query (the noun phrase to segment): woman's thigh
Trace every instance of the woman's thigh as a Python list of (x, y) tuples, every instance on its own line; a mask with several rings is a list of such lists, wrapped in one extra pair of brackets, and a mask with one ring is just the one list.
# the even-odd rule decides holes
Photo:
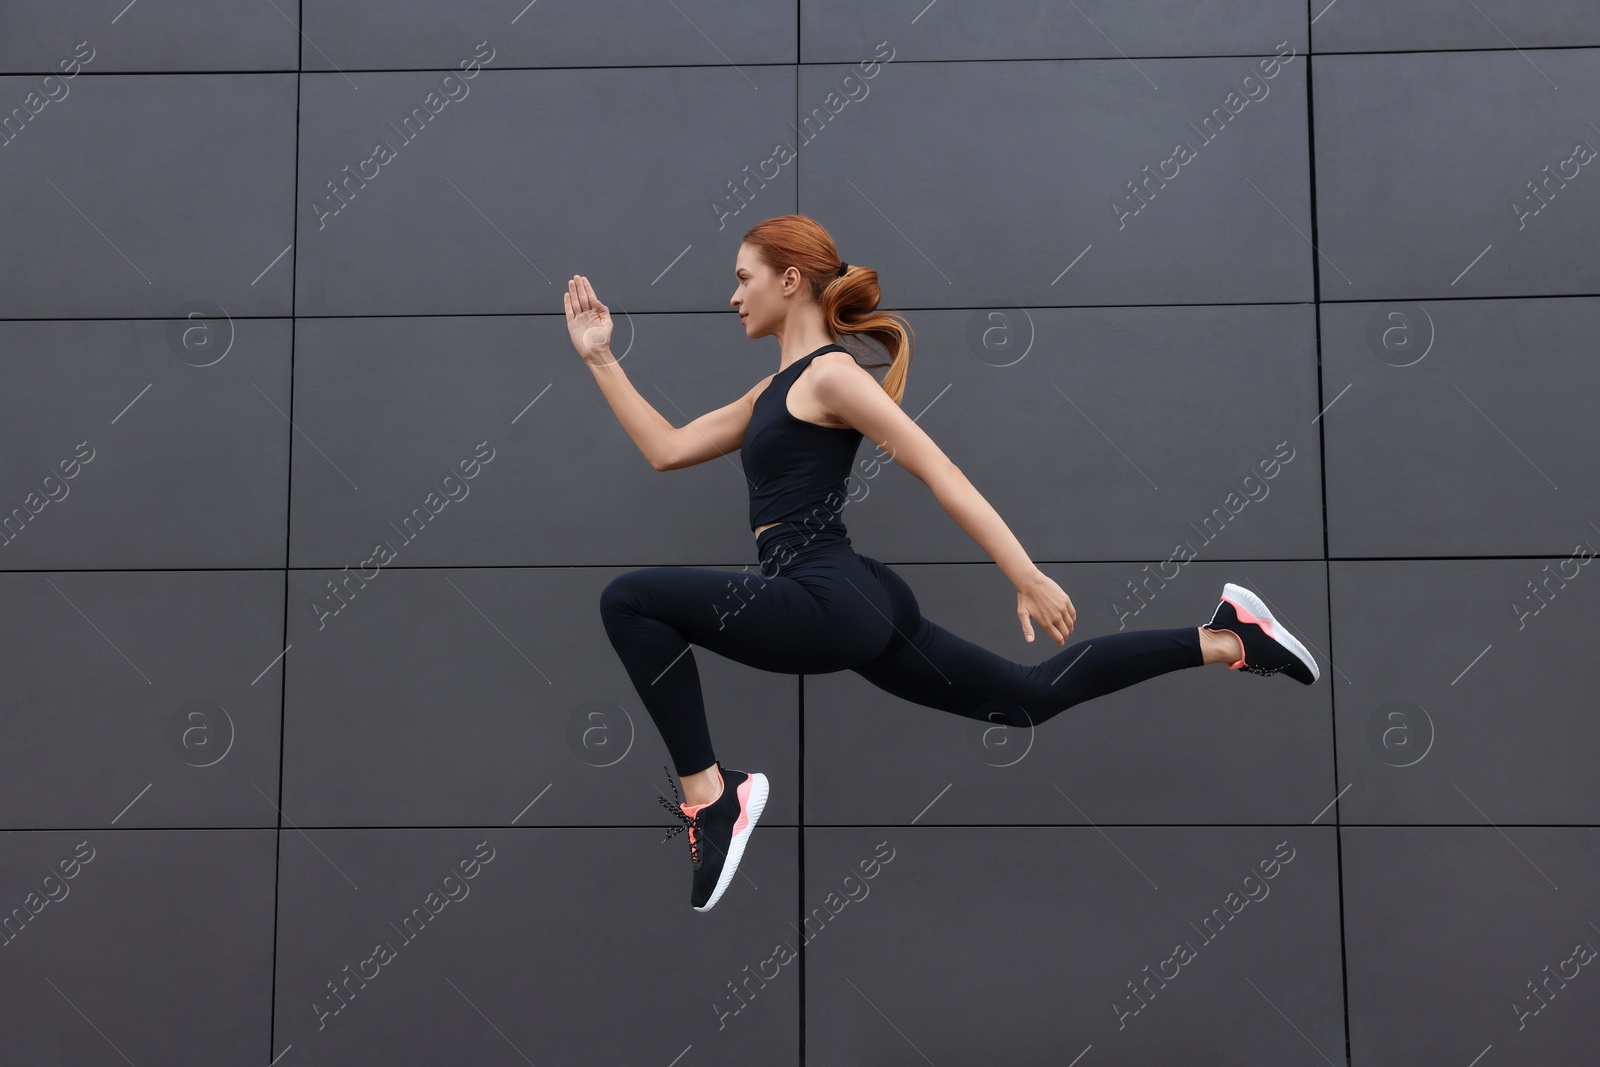
[(629, 612), (665, 623), (687, 641), (749, 666), (781, 673), (825, 673), (843, 670), (877, 657), (891, 637), (890, 599), (872, 571), (851, 559), (853, 553), (828, 553), (775, 575), (756, 569), (737, 571), (687, 567), (649, 567), (622, 573), (610, 582), (600, 597), (602, 612)]

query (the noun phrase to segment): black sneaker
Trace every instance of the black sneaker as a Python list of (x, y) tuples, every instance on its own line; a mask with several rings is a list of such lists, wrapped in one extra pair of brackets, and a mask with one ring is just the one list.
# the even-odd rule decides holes
[(1229, 630), (1240, 638), (1244, 653), (1237, 662), (1228, 664), (1229, 668), (1267, 676), (1282, 672), (1304, 684), (1313, 684), (1320, 676), (1320, 670), (1315, 660), (1302, 644), (1279, 623), (1259, 597), (1248, 589), (1232, 583), (1226, 583), (1220, 601), (1206, 628), (1214, 631)]
[[(683, 822), (668, 831), (662, 843), (684, 829), (689, 831), (690, 850), (694, 868), (691, 903), (695, 911), (707, 912), (715, 905), (732, 881), (750, 836), (764, 808), (769, 792), (769, 784), (764, 774), (722, 768), (719, 761), (715, 764), (723, 787), (715, 800), (696, 806), (676, 803), (658, 795), (658, 800)], [(668, 779), (677, 797), (677, 788), (669, 771)]]

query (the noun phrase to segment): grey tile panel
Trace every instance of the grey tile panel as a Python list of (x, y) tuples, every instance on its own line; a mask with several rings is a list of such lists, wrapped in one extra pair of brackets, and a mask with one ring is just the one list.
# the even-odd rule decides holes
[(803, 63), (848, 61), (871, 52), (876, 43), (887, 39), (917, 60), (997, 60), (1091, 58), (1121, 60), (1127, 57), (1270, 54), (1278, 41), (1288, 41), (1303, 53), (1307, 36), (1305, 6), (1293, 0), (1147, 0), (1132, 4), (1103, 0), (1076, 0), (1066, 5), (1044, 0), (1003, 0), (982, 5), (934, 4), (902, 10), (888, 5), (853, 4), (845, 0), (809, 0), (801, 5)]
[(1600, 881), (1593, 828), (1519, 827), (1502, 832), (1486, 826), (1453, 828), (1349, 827), (1341, 828), (1344, 929), (1352, 1064), (1470, 1062), (1476, 1057), (1579, 1064), (1590, 1058), (1597, 1021), (1585, 987), (1600, 941), (1588, 906)]
[(1409, 300), (1450, 297), (1592, 294), (1600, 289), (1600, 272), (1591, 249), (1600, 218), (1594, 163), (1600, 139), (1588, 101), (1600, 87), (1600, 49), (1562, 49), (1524, 54), (1512, 50), (1398, 55), (1338, 55), (1313, 58), (1320, 293), (1324, 300)]
[[(771, 66), (546, 70), (502, 70), (497, 56), (469, 78), (438, 72), (366, 73), (347, 79), (336, 73), (303, 76), (296, 286), (298, 315), (561, 313), (561, 294), (569, 276), (582, 272), (607, 289), (609, 306), (625, 312), (726, 308), (740, 236), (757, 218), (731, 213), (740, 203), (733, 185), (745, 181), (763, 216), (795, 211), (796, 159), (766, 167), (775, 141), (792, 137), (795, 83), (792, 69)], [(726, 110), (729, 93), (745, 103), (736, 120)], [(575, 110), (588, 116), (581, 128), (570, 121)]]
[(1376, 0), (1310, 0), (1312, 44), (1316, 52), (1377, 52), (1462, 49), (1545, 49), (1600, 45), (1600, 10), (1584, 0), (1541, 0), (1537, 4), (1510, 0), (1473, 0), (1472, 5), (1458, 5), (1446, 0), (1415, 0), (1400, 5)]
[(1591, 359), (1600, 302), (1590, 296), (1569, 298), (1378, 302), (1325, 305), (1320, 312), (1327, 483), (1329, 552), (1335, 557), (1370, 556), (1444, 557), (1571, 554), (1579, 541), (1600, 544), (1600, 515), (1589, 505), (1600, 485), (1590, 421), (1597, 372)]
[(266, 1063), (270, 1036), (274, 935), (275, 834), (265, 830), (122, 830), (102, 828), (40, 832), (0, 831), (0, 900), (5, 910), (0, 989), (7, 1006), (4, 1047), (8, 1064), (160, 1063), (198, 1067), (220, 1063)]
[(0, 452), (7, 456), (0, 478), (0, 563), (5, 569), (283, 567), (285, 560), (290, 436), (291, 323), (287, 320), (231, 319), (219, 305), (196, 301), (193, 318), (137, 320), (0, 322), (0, 362), (6, 387), (0, 390)]
[(813, 64), (800, 70), (799, 111), (807, 140), (802, 159), (803, 208), (849, 242), (843, 257), (881, 272), (886, 305), (920, 307), (1115, 305), (1311, 300), (1310, 193), (1305, 54), (1269, 35), (1261, 44), (1266, 56), (1077, 62), (920, 63), (895, 57), (880, 65), (867, 94), (856, 101), (839, 91), (851, 67)]
[(74, 78), (56, 100), (37, 109), (24, 106), (40, 79), (20, 76), (0, 77), (0, 113), (12, 114), (13, 100), (26, 116), (0, 129), (4, 167), (0, 174), (0, 211), (9, 221), (8, 239), (0, 248), (0, 318), (106, 317), (185, 317), (200, 301), (216, 305), (233, 317), (288, 315), (290, 307), (294, 205), (296, 74), (153, 74)]
[(784, 827), (763, 828), (740, 867), (741, 887), (706, 916), (689, 909), (691, 864), (682, 834), (663, 847), (654, 829), (498, 828), (319, 830), (284, 838), (281, 861), (275, 1033), (279, 1048), (292, 1044), (297, 1062), (313, 1065), (347, 1064), (365, 1057), (394, 1066), (455, 1062), (669, 1063), (686, 1051), (693, 1062), (798, 1064), (800, 978), (795, 961), (736, 1017), (720, 1023), (711, 1007), (788, 937), (797, 909), (797, 831)]
[[(80, 72), (199, 71), (294, 71), (299, 53), (299, 3), (279, 0), (260, 5), (241, 5), (221, 0), (172, 0), (158, 4), (131, 2), (95, 4), (46, 0), (14, 0), (6, 6), (6, 33), (0, 40), (0, 71), (76, 77)], [(61, 93), (54, 84), (45, 86), (43, 93)]]
[(10, 829), (277, 826), (284, 576), (274, 571), (91, 571), (0, 574), (8, 620), (0, 660), (6, 681), (6, 714), (0, 718), (0, 824)]
[(1335, 830), (1330, 826), (1169, 828), (916, 827), (808, 828), (805, 914), (807, 1056), (832, 1064), (997, 1063), (1096, 1062), (1130, 1067), (1186, 1057), (1196, 1062), (1263, 1064), (1342, 1061), (1344, 1029)]
[(1340, 785), (1351, 784), (1340, 806), (1344, 820), (1363, 823), (1452, 824), (1594, 824), (1600, 821), (1600, 789), (1585, 769), (1600, 737), (1593, 713), (1591, 656), (1600, 610), (1590, 559), (1599, 540), (1591, 535), (1581, 557), (1443, 560), (1335, 561), (1328, 566), (1339, 667), (1336, 703)]
[(743, 4), (720, 0), (679, 0), (667, 5), (640, 4), (631, 0), (590, 0), (582, 6), (461, 0), (444, 7), (416, 2), (375, 6), (355, 0), (305, 0), (305, 34), (317, 44), (303, 49), (303, 70), (453, 68), (472, 53), (475, 45), (486, 40), (496, 54), (495, 65), (523, 67), (730, 66), (793, 63), (796, 55), (796, 2)]

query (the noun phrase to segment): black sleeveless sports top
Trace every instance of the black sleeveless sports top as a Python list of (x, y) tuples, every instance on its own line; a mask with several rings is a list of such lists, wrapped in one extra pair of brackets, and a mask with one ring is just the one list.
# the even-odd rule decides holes
[(757, 395), (741, 448), (742, 463), (750, 488), (749, 520), (752, 531), (763, 524), (784, 521), (804, 522), (814, 529), (817, 525), (840, 526), (839, 516), (846, 499), (846, 482), (863, 435), (857, 429), (828, 427), (799, 419), (789, 412), (785, 403), (791, 385), (817, 355), (830, 350), (850, 351), (839, 344), (828, 344), (798, 360), (775, 375), (767, 387)]

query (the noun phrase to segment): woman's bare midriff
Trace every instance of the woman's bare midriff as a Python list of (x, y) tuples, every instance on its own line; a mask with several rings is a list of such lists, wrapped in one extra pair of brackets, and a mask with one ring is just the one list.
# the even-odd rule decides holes
[(759, 537), (762, 532), (772, 527), (781, 524), (774, 521), (774, 523), (768, 523), (756, 528), (753, 532), (756, 537)]

